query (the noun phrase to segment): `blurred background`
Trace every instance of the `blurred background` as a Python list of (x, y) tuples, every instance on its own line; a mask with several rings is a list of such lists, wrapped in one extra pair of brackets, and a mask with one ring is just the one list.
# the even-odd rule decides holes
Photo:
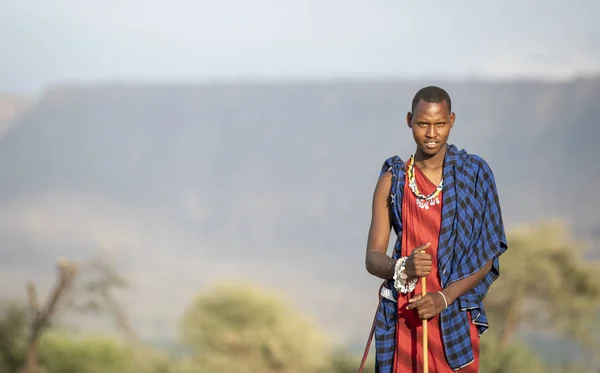
[[(67, 0), (0, 0), (0, 373), (267, 372), (356, 372), (376, 308), (379, 280), (365, 272), (364, 257), (374, 187), (383, 161), (393, 154), (408, 158), (416, 148), (404, 120), (417, 89), (435, 84), (448, 90), (457, 119), (449, 141), (486, 159), (495, 173), (510, 249), (501, 259), (502, 275), (485, 299), (492, 329), (482, 337), (482, 373), (525, 372), (600, 372), (600, 306), (600, 198), (596, 188), (600, 181), (600, 27), (596, 22), (600, 4), (591, 0), (414, 2), (396, 1), (215, 1)], [(371, 357), (366, 372), (374, 371)]]

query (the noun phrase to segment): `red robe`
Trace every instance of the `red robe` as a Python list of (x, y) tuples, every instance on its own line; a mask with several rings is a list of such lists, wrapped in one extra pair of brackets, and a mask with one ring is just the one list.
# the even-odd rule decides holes
[[(432, 270), (427, 279), (427, 293), (441, 291), (440, 279), (438, 274), (437, 257), (438, 242), (441, 224), (442, 198), (441, 192), (437, 197), (439, 203), (428, 204), (427, 209), (417, 204), (417, 200), (406, 179), (402, 203), (402, 257), (409, 256), (413, 249), (428, 242), (432, 243), (426, 251), (432, 256)], [(396, 334), (397, 340), (394, 361), (394, 373), (419, 373), (423, 372), (422, 363), (422, 322), (418, 317), (416, 310), (407, 310), (408, 300), (420, 292), (420, 280), (414, 291), (407, 294), (399, 294), (398, 305), (398, 320), (396, 328)], [(444, 353), (439, 320), (439, 315), (428, 321), (428, 351), (429, 373), (449, 373), (454, 372), (447, 363)], [(475, 361), (457, 371), (461, 373), (477, 373), (479, 366), (479, 338), (476, 325), (472, 323), (469, 314), (471, 340), (474, 350)], [(429, 195), (435, 191), (436, 187), (415, 165), (414, 171), (417, 187), (421, 194)]]

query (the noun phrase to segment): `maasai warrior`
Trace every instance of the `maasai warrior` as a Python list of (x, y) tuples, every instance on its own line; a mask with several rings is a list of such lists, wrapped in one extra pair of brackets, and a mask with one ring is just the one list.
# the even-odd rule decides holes
[[(446, 143), (455, 121), (455, 115), (451, 110), (451, 99), (445, 90), (431, 86), (418, 91), (412, 102), (412, 111), (407, 114), (406, 120), (416, 143), (416, 152), (405, 161), (395, 155), (384, 162), (374, 193), (371, 224), (367, 243), (366, 266), (369, 273), (385, 280), (381, 289), (381, 300), (375, 317), (374, 328), (376, 355), (376, 369), (377, 373), (422, 372), (422, 320), (428, 320), (428, 364), (430, 373), (458, 372), (465, 373), (479, 372), (479, 336), (487, 330), (488, 324), (482, 301), (492, 283), (499, 275), (499, 257), (507, 248), (499, 201), (492, 171), (484, 159)], [(397, 238), (391, 257), (386, 254), (391, 228), (395, 231)], [(426, 276), (427, 294), (421, 298), (419, 282)]]

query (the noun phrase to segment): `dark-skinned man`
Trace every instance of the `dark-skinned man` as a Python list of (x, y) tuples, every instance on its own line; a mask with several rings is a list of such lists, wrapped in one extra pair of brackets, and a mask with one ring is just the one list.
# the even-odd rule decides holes
[[(369, 273), (385, 280), (381, 290), (381, 300), (376, 315), (374, 326), (376, 354), (376, 372), (381, 373), (422, 372), (422, 320), (428, 320), (428, 364), (430, 373), (474, 373), (479, 371), (479, 336), (487, 330), (488, 324), (482, 301), (491, 285), (499, 275), (499, 257), (507, 248), (500, 206), (493, 173), (488, 165), (482, 158), (447, 143), (455, 118), (448, 93), (439, 87), (429, 86), (418, 91), (414, 97), (411, 110), (407, 115), (406, 121), (416, 144), (416, 152), (405, 161), (395, 155), (384, 162), (373, 196), (372, 215), (367, 244), (366, 267)], [(390, 233), (393, 228), (398, 237), (391, 257), (386, 254)], [(419, 283), (426, 277), (427, 294), (421, 298)]]

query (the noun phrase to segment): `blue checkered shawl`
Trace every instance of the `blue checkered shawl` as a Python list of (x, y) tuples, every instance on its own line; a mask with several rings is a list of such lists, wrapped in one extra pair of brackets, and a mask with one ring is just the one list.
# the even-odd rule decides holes
[[(442, 218), (438, 250), (438, 270), (442, 287), (467, 277), (480, 270), (489, 260), (493, 260), (492, 269), (475, 287), (460, 297), (440, 314), (440, 325), (446, 359), (452, 370), (457, 370), (473, 362), (474, 354), (470, 339), (470, 328), (466, 311), (470, 313), (480, 335), (488, 329), (488, 323), (483, 304), (483, 300), (489, 288), (499, 275), (499, 256), (507, 249), (507, 245), (497, 191), (493, 174), (490, 168), (482, 158), (458, 149), (453, 145), (448, 145), (443, 168), (443, 195)], [(395, 331), (397, 315), (397, 304), (383, 297), (377, 310), (375, 323), (376, 373), (392, 373), (396, 338)], [(397, 155), (384, 161), (380, 176), (389, 171), (393, 174), (391, 192), (392, 225), (397, 237), (392, 257), (396, 259), (401, 256), (402, 230), (402, 199), (405, 181), (405, 170), (404, 163)], [(393, 286), (393, 280), (389, 280), (383, 285), (391, 290), (396, 300), (398, 294)]]

